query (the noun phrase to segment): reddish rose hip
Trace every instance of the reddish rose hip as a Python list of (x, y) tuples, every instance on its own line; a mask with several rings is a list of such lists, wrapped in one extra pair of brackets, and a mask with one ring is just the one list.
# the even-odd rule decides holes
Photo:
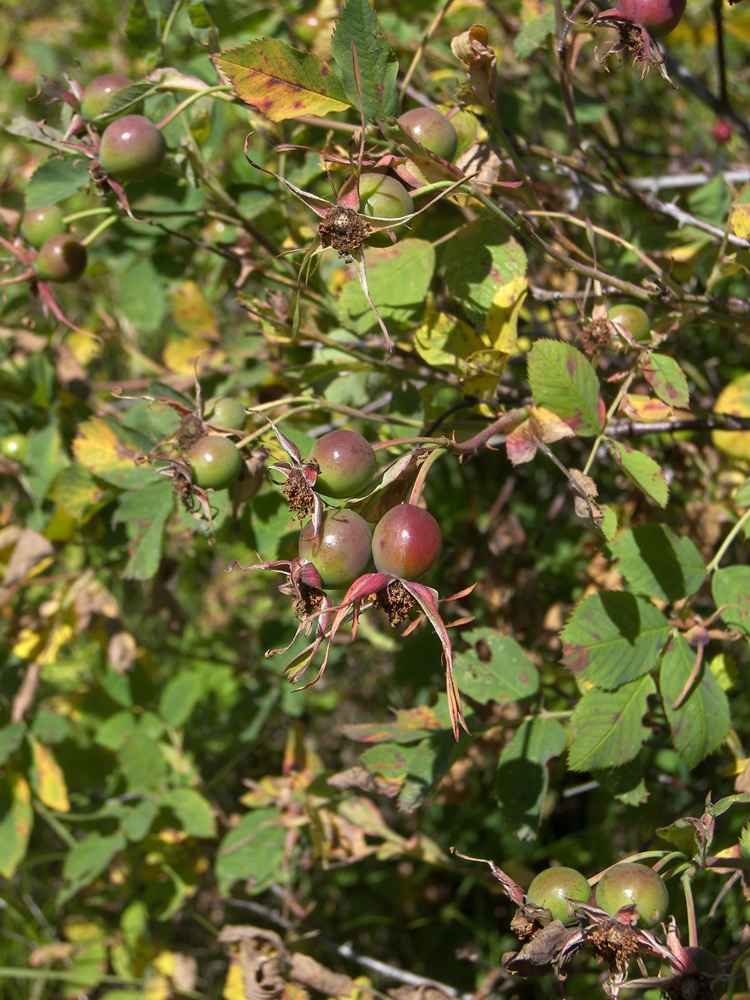
[(455, 128), (448, 119), (435, 109), (423, 107), (410, 110), (401, 115), (398, 119), (399, 124), (421, 145), (443, 159), (451, 161), (456, 153), (458, 138)]
[(103, 170), (117, 180), (125, 182), (144, 182), (151, 179), (159, 172), (166, 154), (166, 144), (162, 133), (150, 120), (143, 116), (130, 114), (114, 121), (106, 128), (102, 136), (99, 154), (99, 162)]
[(326, 496), (339, 499), (353, 497), (369, 483), (375, 470), (376, 462), (375, 452), (369, 442), (360, 434), (352, 430), (340, 429), (324, 435), (315, 442), (309, 457), (317, 463), (320, 471), (316, 483), (316, 489)]
[(670, 33), (677, 25), (683, 16), (686, 5), (686, 0), (620, 0), (614, 13), (618, 13), (646, 29), (655, 38), (663, 37)]
[(713, 140), (719, 144), (724, 144), (728, 143), (732, 135), (732, 131), (729, 125), (724, 120), (718, 119), (715, 123), (712, 129)]
[(62, 283), (75, 281), (83, 274), (87, 263), (87, 252), (85, 247), (70, 234), (64, 233), (52, 237), (44, 242), (39, 250), (35, 265), (38, 277), (44, 281), (53, 281)]
[(373, 557), (377, 570), (410, 581), (416, 581), (431, 568), (439, 556), (442, 545), (442, 534), (437, 521), (428, 511), (411, 504), (401, 504), (389, 510), (375, 526), (372, 545)]
[(595, 891), (595, 904), (612, 916), (622, 908), (631, 904), (635, 905), (636, 911), (647, 926), (653, 926), (661, 921), (667, 913), (669, 902), (668, 892), (665, 884), (657, 872), (647, 866), (631, 862), (616, 865), (607, 871), (598, 882)]
[(131, 85), (133, 81), (121, 74), (104, 74), (94, 78), (87, 84), (82, 97), (80, 107), (80, 113), (85, 121), (90, 121), (101, 113), (109, 102), (118, 92)]
[(310, 521), (302, 530), (299, 543), (299, 555), (313, 564), (320, 575), (323, 587), (335, 588), (348, 586), (364, 572), (371, 558), (371, 544), (372, 532), (369, 524), (361, 517), (352, 511), (341, 509), (325, 513), (318, 536), (308, 537), (313, 526)]

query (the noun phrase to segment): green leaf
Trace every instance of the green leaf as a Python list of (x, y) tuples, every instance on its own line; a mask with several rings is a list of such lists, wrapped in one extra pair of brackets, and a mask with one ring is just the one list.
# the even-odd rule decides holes
[(606, 791), (619, 801), (626, 805), (636, 806), (644, 804), (649, 799), (649, 791), (643, 776), (643, 768), (640, 760), (635, 759), (622, 766), (608, 770), (592, 771), (592, 778), (597, 781)]
[(515, 732), (512, 739), (502, 750), (493, 782), (494, 792), (501, 807), (503, 820), (517, 837), (526, 840), (532, 839), (536, 836), (542, 809), (548, 793), (548, 762), (563, 754), (567, 744), (565, 728), (557, 720), (542, 717), (523, 722)]
[(130, 792), (144, 792), (159, 791), (165, 783), (168, 771), (166, 760), (156, 739), (139, 727), (119, 750), (118, 761)]
[[(373, 302), (387, 325), (413, 326), (422, 316), (435, 265), (435, 252), (431, 244), (423, 240), (406, 238), (387, 248), (367, 248), (364, 253), (368, 285)], [(377, 327), (377, 319), (365, 297), (357, 279), (353, 278), (344, 287), (337, 301), (342, 323), (361, 334)]]
[(145, 797), (132, 808), (121, 820), (121, 830), (132, 843), (140, 843), (149, 832), (158, 814), (158, 808), (152, 797)]
[(600, 433), (604, 416), (599, 393), (599, 381), (589, 360), (573, 346), (561, 341), (541, 340), (535, 342), (528, 357), (528, 376), (535, 405), (548, 409), (567, 422), (578, 436), (590, 436)]
[(704, 562), (697, 548), (687, 536), (678, 537), (666, 526), (650, 522), (622, 533), (611, 546), (613, 556), (618, 560), (618, 568), (631, 587), (644, 595), (671, 602), (696, 593), (704, 582), (706, 575)]
[(617, 768), (634, 759), (650, 733), (650, 729), (641, 722), (648, 708), (648, 697), (656, 693), (655, 683), (650, 676), (644, 676), (637, 680), (621, 686), (615, 691), (593, 690), (585, 693), (574, 709), (570, 724), (569, 768), (576, 771)]
[(737, 565), (718, 570), (714, 575), (712, 581), (712, 595), (717, 608), (724, 608), (721, 612), (721, 619), (728, 626), (740, 629), (750, 635), (750, 566), (743, 566)]
[(26, 210), (29, 211), (59, 202), (85, 188), (91, 179), (87, 165), (89, 161), (83, 157), (68, 157), (61, 158), (53, 157), (41, 165), (34, 173), (29, 183), (26, 195)]
[(672, 357), (655, 353), (649, 353), (643, 368), (643, 374), (658, 397), (667, 404), (683, 409), (689, 405), (689, 390), (686, 377), (679, 365)]
[(211, 838), (216, 836), (216, 824), (211, 805), (198, 791), (188, 788), (174, 788), (166, 791), (160, 798), (161, 805), (172, 810), (180, 821), (182, 831), (191, 837)]
[(224, 837), (218, 849), (215, 867), (215, 873), (220, 894), (227, 895), (235, 881), (244, 880), (248, 893), (255, 894), (262, 892), (274, 881), (285, 881), (283, 869), (287, 831), (274, 807), (254, 811), (242, 817), (238, 825)]
[(625, 473), (642, 492), (662, 507), (666, 507), (669, 497), (669, 489), (662, 469), (651, 457), (630, 447), (622, 442), (606, 439), (606, 444), (610, 453)]
[(239, 98), (256, 108), (273, 121), (281, 121), (303, 115), (324, 116), (330, 112), (346, 110), (350, 105), (341, 81), (324, 61), (314, 54), (294, 49), (278, 39), (264, 38), (222, 52), (212, 58), (217, 68), (229, 78)]
[(203, 2), (196, 2), (188, 5), (188, 13), (192, 26), (198, 29), (209, 29), (215, 26), (207, 8)]
[(146, 333), (158, 330), (169, 310), (169, 301), (162, 277), (157, 270), (151, 257), (147, 256), (140, 259), (123, 277), (120, 284), (118, 298), (119, 305), (125, 315), (136, 328)]
[(68, 881), (68, 885), (60, 891), (57, 897), (57, 905), (61, 905), (71, 898), (109, 867), (110, 863), (117, 853), (125, 848), (127, 842), (123, 833), (119, 831), (109, 835), (103, 835), (97, 832), (91, 833), (77, 843), (68, 853), (63, 864), (63, 877)]
[(522, 647), (512, 638), (498, 635), (496, 630), (491, 628), (477, 628), (462, 634), (462, 639), (470, 644), (470, 649), (456, 654), (455, 665), (455, 676), (460, 691), (481, 704), (487, 704), (491, 701), (503, 705), (533, 696), (538, 691), (539, 677), (537, 669), (529, 659)]
[(130, 557), (123, 573), (123, 579), (147, 580), (154, 576), (158, 568), (161, 557), (164, 529), (167, 519), (174, 508), (174, 496), (170, 482), (160, 477), (158, 481), (142, 488), (124, 493), (113, 516), (113, 524), (125, 523), (130, 540)]
[(171, 678), (162, 691), (159, 703), (159, 712), (169, 725), (175, 727), (183, 726), (190, 717), (203, 692), (203, 687), (200, 675), (194, 671)]
[(554, 8), (548, 8), (543, 14), (523, 24), (514, 39), (514, 50), (518, 59), (526, 60), (538, 49), (543, 45), (547, 38), (554, 34), (556, 29), (555, 14)]
[(31, 802), (31, 791), (25, 776), (7, 769), (0, 779), (0, 875), (10, 880), (26, 855), (34, 818)]
[(399, 811), (411, 812), (420, 806), (434, 790), (455, 759), (458, 753), (457, 745), (450, 729), (444, 727), (441, 731), (430, 734), (418, 742), (410, 745), (400, 745), (385, 743), (366, 749), (358, 759), (377, 780), (381, 792), (397, 799)]
[(37, 502), (44, 500), (55, 478), (70, 462), (63, 443), (61, 435), (57, 427), (51, 424), (30, 437), (26, 458), (26, 465), (29, 470), (27, 480), (32, 493)]
[(104, 109), (91, 121), (100, 127), (110, 119), (120, 116), (127, 112), (138, 113), (143, 98), (157, 92), (157, 87), (149, 83), (135, 83), (116, 92), (108, 101)]
[(660, 688), (666, 714), (672, 733), (672, 741), (677, 752), (689, 768), (694, 768), (721, 744), (728, 734), (731, 722), (727, 697), (705, 662), (701, 664), (697, 682), (693, 684), (691, 693), (676, 711), (672, 706), (683, 691), (693, 670), (697, 653), (683, 636), (677, 636), (670, 644), (663, 657), (660, 676)]
[(158, 48), (159, 40), (156, 22), (150, 16), (143, 0), (133, 0), (128, 15), (125, 31), (125, 35), (134, 48), (144, 53)]
[(561, 633), (563, 644), (563, 662), (567, 668), (587, 681), (606, 690), (616, 689), (623, 684), (633, 681), (657, 667), (660, 650), (669, 638), (669, 626), (666, 619), (656, 607), (648, 601), (627, 592), (605, 591), (588, 597), (578, 604)]
[(0, 731), (0, 766), (4, 765), (20, 745), (26, 733), (26, 725), (22, 722), (17, 722), (6, 725)]
[(522, 246), (510, 235), (496, 218), (483, 218), (464, 225), (451, 239), (442, 250), (444, 276), (448, 294), (454, 299), (478, 330), (482, 330), (491, 307), (500, 288), (511, 283), (516, 277), (526, 274), (528, 262)]
[(356, 47), (362, 96), (362, 111), (367, 122), (395, 115), (398, 111), (398, 96), (396, 86), (398, 63), (384, 35), (376, 14), (369, 0), (348, 0), (338, 18), (331, 42), (332, 52), (342, 74), (344, 89), (353, 107), (360, 108), (360, 103), (352, 56), (352, 44)]
[(750, 479), (746, 479), (737, 489), (734, 495), (733, 500), (735, 507), (750, 507)]

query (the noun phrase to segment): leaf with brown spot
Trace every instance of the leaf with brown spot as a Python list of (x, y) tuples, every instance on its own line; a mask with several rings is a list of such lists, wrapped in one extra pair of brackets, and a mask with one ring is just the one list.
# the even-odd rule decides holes
[(264, 38), (224, 51), (213, 57), (214, 64), (230, 81), (241, 99), (256, 108), (273, 121), (281, 121), (304, 115), (324, 116), (332, 112), (347, 110), (350, 105), (341, 81), (324, 61), (314, 54), (294, 49), (278, 39)]

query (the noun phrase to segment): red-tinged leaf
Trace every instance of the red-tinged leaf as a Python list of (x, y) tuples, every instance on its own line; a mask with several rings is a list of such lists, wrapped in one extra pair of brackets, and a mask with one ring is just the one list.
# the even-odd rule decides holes
[(654, 605), (645, 599), (623, 591), (605, 591), (588, 597), (578, 604), (561, 633), (563, 644), (563, 662), (567, 668), (587, 681), (603, 689), (611, 690), (640, 677), (656, 667), (661, 649), (669, 637), (669, 625), (666, 619)]
[(347, 110), (351, 106), (341, 81), (328, 64), (313, 54), (294, 49), (278, 39), (264, 38), (225, 51), (213, 57), (214, 64), (230, 81), (241, 99), (256, 108), (273, 121), (280, 121), (304, 115), (324, 116), (331, 112)]
[(392, 742), (400, 744), (411, 743), (424, 737), (426, 731), (442, 729), (442, 724), (437, 718), (432, 708), (424, 705), (413, 709), (396, 711), (396, 721), (392, 723), (347, 725), (341, 727), (346, 737), (355, 741), (365, 743), (373, 743)]
[(634, 421), (650, 422), (667, 420), (672, 416), (673, 410), (672, 406), (658, 399), (640, 394), (627, 394), (620, 405), (620, 412)]
[(513, 465), (518, 465), (532, 460), (535, 456), (540, 442), (549, 443), (568, 437), (575, 436), (570, 424), (551, 411), (535, 405), (529, 409), (529, 417), (509, 433), (506, 438), (506, 448), (508, 457)]
[(672, 357), (650, 352), (643, 368), (643, 374), (659, 398), (671, 406), (679, 408), (686, 408), (689, 403), (689, 389), (686, 377), (680, 366)]
[(599, 393), (599, 381), (590, 361), (572, 345), (560, 341), (542, 340), (534, 344), (528, 358), (528, 376), (535, 405), (550, 410), (565, 421), (578, 436), (592, 436), (601, 432), (606, 411)]
[(424, 585), (406, 581), (401, 581), (404, 587), (417, 601), (432, 625), (442, 645), (446, 674), (446, 689), (448, 698), (450, 715), (454, 737), (459, 740), (459, 725), (469, 734), (468, 727), (464, 719), (460, 696), (454, 677), (454, 658), (451, 642), (445, 625), (438, 610), (438, 595), (435, 590)]

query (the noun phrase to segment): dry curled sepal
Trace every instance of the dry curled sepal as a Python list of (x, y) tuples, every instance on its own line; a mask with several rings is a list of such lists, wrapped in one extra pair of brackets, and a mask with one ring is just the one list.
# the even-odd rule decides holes
[(500, 882), (505, 893), (508, 897), (515, 905), (519, 906), (523, 904), (525, 899), (524, 889), (504, 872), (490, 859), (478, 858), (465, 855), (459, 851), (455, 847), (451, 847), (449, 852), (453, 855), (467, 861), (485, 864), (489, 867), (494, 878)]
[[(268, 466), (267, 470), (270, 481), (276, 485), (283, 483), (282, 491), (287, 498), (290, 511), (298, 520), (303, 520), (309, 513), (313, 529), (313, 537), (319, 533), (323, 516), (323, 502), (314, 489), (319, 471), (316, 461), (302, 459), (301, 454), (297, 446), (281, 432), (270, 419), (263, 414), (255, 413), (269, 424), (280, 446), (289, 457), (289, 461), (274, 462)], [(275, 472), (281, 477), (281, 483), (272, 477)]]
[[(309, 687), (320, 679), (326, 669), (332, 644), (338, 632), (347, 621), (351, 620), (351, 638), (356, 636), (359, 616), (364, 606), (375, 606), (386, 612), (392, 625), (396, 626), (409, 619), (412, 608), (417, 605), (421, 608), (422, 616), (429, 620), (441, 643), (446, 671), (446, 685), (452, 729), (455, 739), (459, 739), (459, 726), (469, 733), (463, 714), (460, 696), (454, 677), (454, 656), (447, 628), (438, 609), (439, 599), (437, 591), (424, 585), (400, 579), (392, 574), (381, 572), (365, 573), (351, 584), (340, 604), (325, 610), (328, 623), (325, 639), (326, 647), (323, 660), (314, 679), (303, 686)], [(294, 683), (305, 673), (321, 643), (317, 637), (314, 641), (285, 668)]]
[(571, 929), (558, 920), (554, 920), (537, 931), (531, 939), (517, 952), (512, 951), (504, 954), (502, 958), (502, 966), (509, 972), (525, 978), (537, 978), (547, 973), (555, 964), (560, 953), (571, 936)]
[(261, 561), (251, 566), (244, 567), (235, 559), (224, 572), (231, 572), (234, 568), (246, 572), (262, 570), (278, 573), (287, 578), (279, 586), (279, 592), (292, 598), (292, 607), (299, 625), (293, 637), (286, 647), (267, 651), (265, 655), (270, 658), (289, 649), (300, 635), (308, 636), (315, 630), (315, 638), (308, 649), (317, 650), (326, 637), (332, 606), (331, 600), (322, 588), (322, 582), (319, 574), (314, 565), (300, 556), (290, 560)]
[(626, 17), (616, 10), (605, 10), (599, 12), (587, 22), (589, 26), (602, 26), (614, 28), (618, 31), (617, 41), (605, 43), (597, 48), (596, 59), (602, 65), (610, 55), (619, 56), (623, 54), (632, 56), (633, 65), (641, 65), (641, 80), (645, 77), (652, 67), (656, 67), (661, 75), (672, 87), (677, 87), (668, 74), (665, 56), (658, 43), (645, 28)]
[(635, 905), (631, 904), (622, 908), (613, 917), (597, 906), (580, 902), (574, 904), (573, 909), (576, 915), (584, 917), (588, 923), (574, 931), (560, 952), (557, 962), (559, 973), (579, 950), (585, 947), (589, 948), (597, 959), (606, 962), (612, 975), (618, 974), (618, 983), (624, 980), (629, 959), (643, 952), (668, 961), (673, 957), (670, 949), (657, 938), (653, 932), (638, 926), (639, 918)]

